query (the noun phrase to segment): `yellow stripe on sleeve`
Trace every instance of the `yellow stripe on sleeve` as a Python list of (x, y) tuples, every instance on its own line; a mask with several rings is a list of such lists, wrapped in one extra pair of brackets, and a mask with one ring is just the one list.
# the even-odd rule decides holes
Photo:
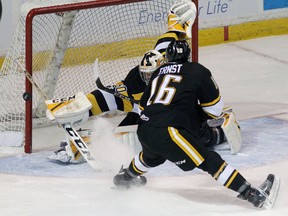
[(205, 103), (204, 103), (199, 104), (203, 107), (211, 106), (214, 105), (220, 101), (221, 96), (219, 95), (216, 99), (211, 102)]

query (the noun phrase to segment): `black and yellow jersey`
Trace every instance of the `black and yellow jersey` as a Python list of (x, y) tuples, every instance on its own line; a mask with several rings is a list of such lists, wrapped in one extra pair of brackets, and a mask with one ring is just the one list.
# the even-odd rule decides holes
[(184, 63), (168, 63), (160, 67), (154, 72), (146, 89), (141, 99), (140, 105), (141, 113), (140, 122), (149, 124), (153, 126), (162, 127), (172, 126), (175, 127), (183, 127), (191, 131), (199, 131), (203, 120), (203, 111), (212, 117), (218, 117), (222, 112), (223, 104), (218, 87), (209, 70), (200, 64), (192, 62), (186, 62)]
[[(145, 82), (142, 80), (139, 71), (139, 67), (137, 66), (130, 70), (130, 71), (126, 77), (123, 81), (118, 83), (119, 84), (124, 84), (127, 88), (127, 95), (131, 97), (136, 100), (140, 101), (141, 97), (146, 86)], [(162, 54), (164, 57), (166, 49), (171, 42), (173, 40), (177, 40), (178, 38), (178, 34), (180, 33), (174, 32), (167, 32), (160, 37), (155, 45), (154, 50), (156, 50)]]
[[(113, 95), (98, 89), (86, 95), (92, 104), (92, 108), (90, 111), (90, 115), (98, 115), (105, 112), (117, 110), (127, 112), (134, 112), (136, 113), (138, 109), (137, 105), (133, 104), (129, 101), (124, 99), (119, 98)], [(141, 79), (138, 67), (138, 65), (131, 69), (125, 78), (121, 81), (120, 81), (113, 85), (120, 91), (120, 93), (130, 97), (136, 100), (140, 101), (141, 97), (146, 86), (145, 82)], [(169, 44), (173, 40), (178, 39), (178, 34), (180, 33), (174, 32), (169, 32), (169, 31), (160, 36), (155, 45), (154, 48), (158, 51), (163, 55), (165, 55), (165, 51)], [(147, 51), (152, 48), (147, 47)]]

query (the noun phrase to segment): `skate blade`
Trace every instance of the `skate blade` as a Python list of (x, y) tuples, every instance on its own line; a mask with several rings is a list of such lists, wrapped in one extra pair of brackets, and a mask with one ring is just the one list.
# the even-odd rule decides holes
[(266, 199), (263, 205), (264, 208), (267, 209), (271, 209), (273, 207), (278, 194), (280, 186), (280, 179), (279, 177), (275, 177), (274, 180), (273, 185), (270, 191), (270, 194)]

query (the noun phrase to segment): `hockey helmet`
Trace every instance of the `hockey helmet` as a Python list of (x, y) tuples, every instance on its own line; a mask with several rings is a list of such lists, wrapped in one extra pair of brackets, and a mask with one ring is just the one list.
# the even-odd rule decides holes
[(160, 66), (164, 64), (164, 58), (161, 53), (156, 50), (148, 50), (144, 55), (139, 66), (139, 69), (140, 75), (142, 79), (146, 84), (147, 85), (154, 71), (158, 69)]
[(168, 46), (166, 50), (166, 58), (168, 62), (177, 62), (181, 63), (182, 62), (186, 62), (188, 59), (190, 54), (190, 50), (189, 45), (185, 40), (173, 40)]

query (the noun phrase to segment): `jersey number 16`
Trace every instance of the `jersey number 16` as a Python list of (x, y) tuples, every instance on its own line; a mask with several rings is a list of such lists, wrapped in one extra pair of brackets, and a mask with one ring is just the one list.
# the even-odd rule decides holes
[[(152, 82), (151, 87), (150, 96), (147, 102), (147, 106), (152, 104), (159, 103), (166, 105), (170, 104), (176, 92), (176, 89), (168, 85), (172, 82), (177, 82), (177, 83), (181, 82), (182, 78), (184, 78), (180, 75), (176, 75), (168, 74), (163, 77), (162, 82), (158, 81), (161, 76), (156, 77)], [(156, 92), (157, 88), (159, 90)], [(155, 94), (155, 98), (154, 96)]]

